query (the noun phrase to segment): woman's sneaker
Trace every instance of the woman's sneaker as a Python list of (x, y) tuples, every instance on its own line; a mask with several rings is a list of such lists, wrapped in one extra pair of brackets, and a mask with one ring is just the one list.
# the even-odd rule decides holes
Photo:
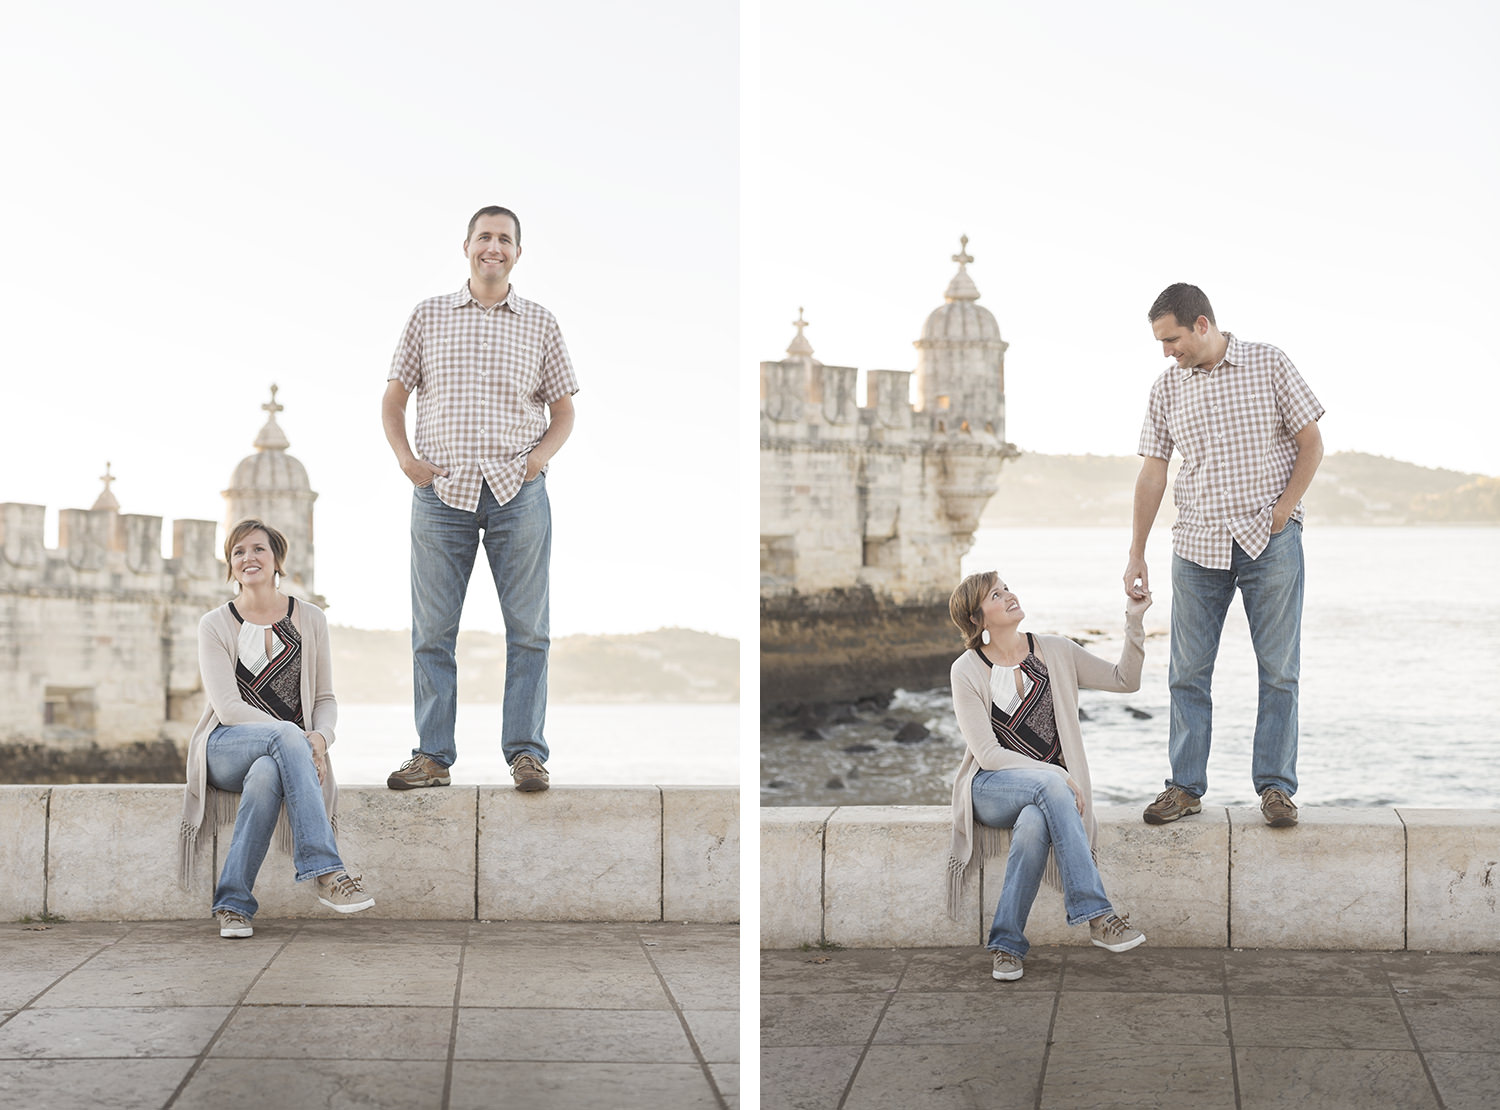
[(337, 872), (327, 884), (317, 879), (318, 899), (322, 904), (342, 913), (354, 913), (374, 906), (375, 899), (364, 890), (361, 877), (351, 876), (346, 872)]
[(221, 938), (247, 938), (253, 936), (253, 928), (247, 918), (237, 911), (228, 908), (216, 911), (215, 917), (219, 925)]
[(1021, 979), (1023, 973), (1023, 962), (1021, 958), (1011, 953), (1001, 950), (994, 951), (992, 977), (996, 980), (1009, 981)]
[(1123, 952), (1138, 946), (1146, 939), (1143, 933), (1129, 924), (1128, 915), (1122, 917), (1111, 912), (1089, 921), (1092, 943), (1111, 952)]

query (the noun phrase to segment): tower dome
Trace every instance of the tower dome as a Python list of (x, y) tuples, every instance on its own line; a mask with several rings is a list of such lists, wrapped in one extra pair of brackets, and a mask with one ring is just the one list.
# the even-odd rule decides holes
[(256, 518), (284, 533), (289, 545), (280, 586), (285, 592), (323, 607), (326, 601), (314, 591), (314, 573), (313, 504), (318, 495), (313, 491), (304, 465), (286, 452), (290, 444), (275, 415), (285, 408), (275, 400), (279, 388), (273, 383), (270, 402), (261, 406), (269, 417), (254, 441), (254, 453), (243, 458), (234, 468), (228, 489), (222, 491), (226, 501), (225, 534), (240, 520)]
[(949, 341), (1000, 340), (1000, 329), (994, 315), (986, 308), (977, 304), (980, 294), (965, 266), (975, 260), (966, 253), (968, 238), (965, 234), (961, 239), (961, 251), (951, 259), (959, 264), (959, 269), (944, 292), (945, 303), (930, 313), (922, 328), (922, 340)]
[(981, 432), (1004, 441), (1004, 354), (1008, 344), (1001, 338), (999, 325), (991, 311), (977, 304), (980, 294), (966, 268), (975, 259), (967, 253), (968, 236), (960, 237), (961, 251), (951, 258), (959, 267), (944, 293), (945, 303), (929, 313), (916, 346), (918, 350), (917, 389), (920, 405), (944, 430)]

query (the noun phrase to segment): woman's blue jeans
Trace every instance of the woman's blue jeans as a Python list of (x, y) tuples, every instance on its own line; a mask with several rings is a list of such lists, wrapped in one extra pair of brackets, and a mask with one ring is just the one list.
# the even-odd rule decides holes
[(297, 881), (344, 870), (334, 840), (310, 746), (303, 731), (291, 722), (270, 722), (216, 727), (207, 740), (208, 782), (216, 789), (241, 794), (232, 842), (219, 876), (211, 910), (232, 909), (251, 919), (259, 908), (252, 889), (273, 834), (284, 801), (294, 841), (293, 859)]
[(411, 579), (415, 720), (420, 745), (411, 754), (424, 754), (446, 768), (456, 761), (455, 723), (457, 700), (456, 644), (461, 614), (481, 537), (504, 617), (507, 647), (500, 745), (507, 763), (528, 752), (544, 763), (549, 753), (543, 731), (546, 708), (550, 638), (549, 591), (551, 516), (544, 475), (537, 475), (502, 506), (484, 482), (475, 513), (448, 507), (430, 486), (414, 489), (411, 523)]
[(1049, 846), (1054, 850), (1061, 878), (1068, 923), (1075, 926), (1111, 911), (1092, 853), (1073, 793), (1062, 776), (1053, 772), (1028, 769), (978, 771), (971, 785), (975, 819), (986, 826), (1013, 829), (1004, 880), (987, 945), (990, 950), (1003, 950), (1023, 959), (1030, 948), (1023, 931), (1044, 872)]

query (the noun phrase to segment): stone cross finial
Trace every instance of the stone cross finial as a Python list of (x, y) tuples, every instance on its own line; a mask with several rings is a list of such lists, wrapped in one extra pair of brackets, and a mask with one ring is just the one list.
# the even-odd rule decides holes
[(966, 248), (969, 240), (966, 234), (962, 234), (960, 239), (961, 245), (961, 249), (960, 253), (951, 257), (952, 260), (963, 266), (974, 261), (973, 257), (968, 255)]
[(796, 334), (788, 348), (788, 354), (795, 356), (810, 356), (814, 350), (804, 334), (804, 329), (808, 324), (804, 317), (804, 308), (800, 305), (798, 318), (793, 323), (797, 330)]
[(269, 403), (261, 406), (263, 410), (271, 414), (271, 418), (274, 419), (276, 413), (284, 410), (284, 407), (276, 402), (276, 395), (278, 391), (278, 386), (274, 383), (270, 386), (271, 398)]
[(116, 499), (110, 490), (110, 486), (116, 478), (112, 475), (111, 464), (107, 460), (105, 474), (100, 476), (100, 480), (104, 483), (104, 487), (92, 507), (95, 510), (107, 510), (118, 511), (119, 505)]
[(108, 493), (111, 483), (116, 479), (111, 472), (111, 463), (107, 460), (105, 474), (99, 477), (104, 484), (104, 492)]

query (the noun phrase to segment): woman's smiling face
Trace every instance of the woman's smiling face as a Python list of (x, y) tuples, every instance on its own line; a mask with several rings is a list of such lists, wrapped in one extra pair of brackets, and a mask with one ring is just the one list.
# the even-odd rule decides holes
[(992, 629), (996, 629), (1018, 624), (1025, 616), (1018, 599), (1009, 589), (1003, 581), (998, 580), (981, 601), (982, 626)]

